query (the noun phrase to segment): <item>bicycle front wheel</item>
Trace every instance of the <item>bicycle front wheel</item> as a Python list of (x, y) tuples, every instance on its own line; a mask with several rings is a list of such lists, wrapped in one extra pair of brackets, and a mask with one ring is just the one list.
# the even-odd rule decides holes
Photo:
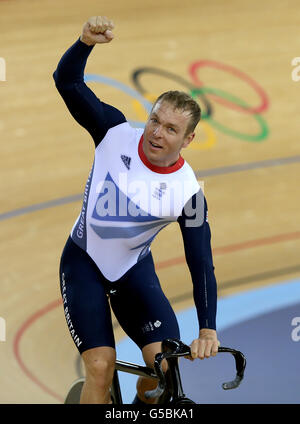
[(68, 393), (64, 402), (64, 404), (79, 404), (80, 402), (80, 398), (83, 385), (85, 380), (84, 378), (77, 379), (79, 380), (74, 381)]
[(181, 397), (183, 398), (179, 398), (171, 402), (172, 405), (176, 405), (176, 406), (180, 405), (195, 404), (196, 404), (195, 402), (190, 399), (186, 397)]

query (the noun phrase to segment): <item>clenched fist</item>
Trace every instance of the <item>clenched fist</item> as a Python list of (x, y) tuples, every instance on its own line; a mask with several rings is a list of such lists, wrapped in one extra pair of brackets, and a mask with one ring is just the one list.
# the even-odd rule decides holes
[(114, 23), (106, 17), (99, 16), (95, 16), (88, 19), (83, 28), (81, 37), (80, 38), (81, 41), (90, 46), (94, 45), (98, 43), (107, 43), (111, 41), (114, 37), (112, 31), (114, 28)]
[(190, 346), (191, 350), (191, 356), (185, 358), (192, 360), (196, 358), (205, 359), (203, 358), (208, 358), (212, 356), (216, 356), (218, 350), (218, 346), (220, 346), (220, 343), (217, 338), (217, 334), (215, 330), (206, 328), (202, 328), (199, 333), (199, 338), (194, 340)]

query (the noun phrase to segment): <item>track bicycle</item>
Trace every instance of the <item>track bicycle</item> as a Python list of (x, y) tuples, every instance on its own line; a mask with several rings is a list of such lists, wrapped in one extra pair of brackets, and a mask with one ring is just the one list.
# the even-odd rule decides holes
[[(195, 404), (191, 399), (187, 398), (183, 390), (178, 361), (179, 357), (189, 356), (191, 354), (190, 347), (186, 345), (181, 341), (177, 339), (165, 339), (162, 343), (162, 352), (155, 355), (154, 369), (133, 363), (116, 360), (115, 370), (111, 387), (111, 396), (113, 404), (123, 404), (121, 389), (118, 374), (119, 371), (159, 380), (156, 389), (144, 392), (147, 399), (154, 398), (158, 398), (158, 404), (176, 405)], [(230, 353), (235, 359), (236, 376), (233, 380), (222, 384), (222, 389), (227, 390), (237, 388), (243, 379), (246, 365), (246, 359), (242, 352), (226, 347), (218, 347), (218, 353)], [(65, 404), (78, 404), (80, 400), (80, 395), (85, 379), (84, 377), (75, 381), (72, 385), (65, 399)], [(161, 364), (164, 359), (168, 362), (168, 370), (165, 374), (162, 370)]]

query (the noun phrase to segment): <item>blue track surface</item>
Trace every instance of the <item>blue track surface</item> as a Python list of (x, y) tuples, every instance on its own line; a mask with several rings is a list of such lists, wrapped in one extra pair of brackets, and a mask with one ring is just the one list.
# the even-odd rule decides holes
[[(292, 325), (293, 318), (300, 317), (300, 280), (290, 280), (283, 283), (241, 293), (228, 297), (220, 299), (218, 303), (218, 334), (222, 345), (232, 347), (243, 352), (248, 360), (244, 380), (238, 389), (230, 391), (224, 391), (221, 387), (221, 383), (234, 378), (234, 360), (227, 354), (220, 354), (215, 358), (191, 362), (182, 358), (181, 365), (184, 390), (187, 395), (198, 403), (266, 403), (270, 404), (281, 403), (300, 403), (300, 339), (300, 318), (297, 324)], [(195, 338), (197, 330), (197, 321), (195, 309), (191, 308), (178, 314), (182, 340), (188, 344)], [(118, 358), (132, 362), (144, 363), (140, 352), (133, 342), (126, 338), (117, 347)], [(130, 403), (135, 394), (135, 388), (136, 376), (120, 373), (121, 384), (123, 388), (123, 403)]]

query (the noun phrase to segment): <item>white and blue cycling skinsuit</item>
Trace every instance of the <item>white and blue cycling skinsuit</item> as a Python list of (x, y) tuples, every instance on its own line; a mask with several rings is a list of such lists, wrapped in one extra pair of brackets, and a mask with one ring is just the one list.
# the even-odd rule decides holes
[(211, 235), (208, 221), (206, 200), (191, 167), (181, 156), (174, 165), (167, 167), (158, 167), (149, 162), (143, 151), (143, 129), (131, 127), (124, 116), (118, 109), (99, 100), (84, 81), (84, 71), (88, 57), (94, 47), (85, 44), (78, 39), (63, 55), (53, 76), (58, 90), (73, 117), (89, 132), (95, 143), (94, 161), (85, 188), (81, 210), (64, 248), (60, 265), (60, 279), (64, 310), (70, 333), (80, 353), (91, 348), (101, 346), (115, 346), (108, 296), (115, 315), (123, 329), (141, 348), (147, 344), (169, 337), (180, 337), (177, 319), (169, 302), (162, 290), (156, 274), (150, 247), (157, 233), (170, 223), (175, 222), (179, 224), (183, 239), (187, 263), (189, 267), (193, 284), (193, 294), (200, 328), (216, 329), (216, 314), (217, 292), (210, 241)]

